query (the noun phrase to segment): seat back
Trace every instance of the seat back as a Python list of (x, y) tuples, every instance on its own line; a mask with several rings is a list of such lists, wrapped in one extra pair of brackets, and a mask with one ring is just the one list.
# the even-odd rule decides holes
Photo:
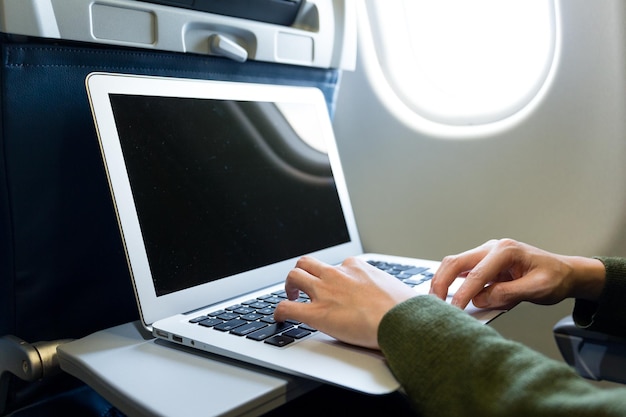
[[(265, 82), (317, 86), (324, 92), (331, 110), (339, 77), (339, 70), (291, 66), (257, 62), (239, 63), (222, 58), (68, 43), (53, 43), (39, 39), (23, 39), (0, 35), (0, 250), (0, 336), (10, 334), (30, 342), (81, 337), (99, 330), (138, 319), (138, 313), (84, 84), (86, 74), (97, 71), (253, 82)], [(14, 384), (10, 401), (15, 409), (21, 401), (20, 384)], [(47, 386), (43, 394), (50, 394)]]

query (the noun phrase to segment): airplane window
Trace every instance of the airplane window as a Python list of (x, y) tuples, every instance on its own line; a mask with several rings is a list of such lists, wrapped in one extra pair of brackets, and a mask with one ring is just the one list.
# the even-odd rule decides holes
[(390, 1), (366, 0), (360, 12), (360, 26), (366, 25), (371, 38), (362, 41), (372, 45), (375, 58), (369, 62), (376, 62), (387, 86), (413, 116), (431, 123), (448, 126), (480, 126), (502, 121), (522, 112), (538, 99), (548, 86), (557, 53), (557, 12), (554, 0), (478, 0), (469, 2), (464, 0), (408, 0)]

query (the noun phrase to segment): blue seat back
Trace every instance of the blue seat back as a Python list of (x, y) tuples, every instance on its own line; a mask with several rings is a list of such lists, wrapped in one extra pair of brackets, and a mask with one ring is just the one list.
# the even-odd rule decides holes
[(93, 332), (138, 318), (137, 310), (84, 84), (86, 74), (98, 71), (209, 79), (318, 86), (324, 92), (332, 113), (339, 71), (255, 62), (238, 63), (222, 58), (185, 54), (63, 43), (54, 43), (33, 39), (27, 40), (0, 35), (0, 250), (0, 335), (11, 334), (30, 342), (68, 338), (79, 338)]

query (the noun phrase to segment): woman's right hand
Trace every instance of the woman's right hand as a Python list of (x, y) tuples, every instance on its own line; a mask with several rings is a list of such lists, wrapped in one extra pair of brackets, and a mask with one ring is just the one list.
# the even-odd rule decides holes
[(464, 309), (471, 300), (475, 306), (480, 308), (509, 309), (523, 300), (539, 304), (555, 304), (569, 297), (586, 299), (594, 301), (599, 297), (604, 285), (605, 271), (603, 263), (596, 259), (554, 254), (511, 239), (491, 240), (480, 246), (460, 254), (445, 257), (431, 283), (431, 293), (445, 300), (450, 286), (458, 276), (465, 279), (452, 298), (452, 304)]

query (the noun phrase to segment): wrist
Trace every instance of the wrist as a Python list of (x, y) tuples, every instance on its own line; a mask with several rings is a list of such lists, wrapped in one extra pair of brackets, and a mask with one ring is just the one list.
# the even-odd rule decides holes
[(599, 299), (604, 287), (606, 278), (606, 269), (602, 261), (594, 258), (580, 257), (568, 257), (572, 266), (573, 275), (571, 293), (572, 298), (588, 300), (596, 302)]

